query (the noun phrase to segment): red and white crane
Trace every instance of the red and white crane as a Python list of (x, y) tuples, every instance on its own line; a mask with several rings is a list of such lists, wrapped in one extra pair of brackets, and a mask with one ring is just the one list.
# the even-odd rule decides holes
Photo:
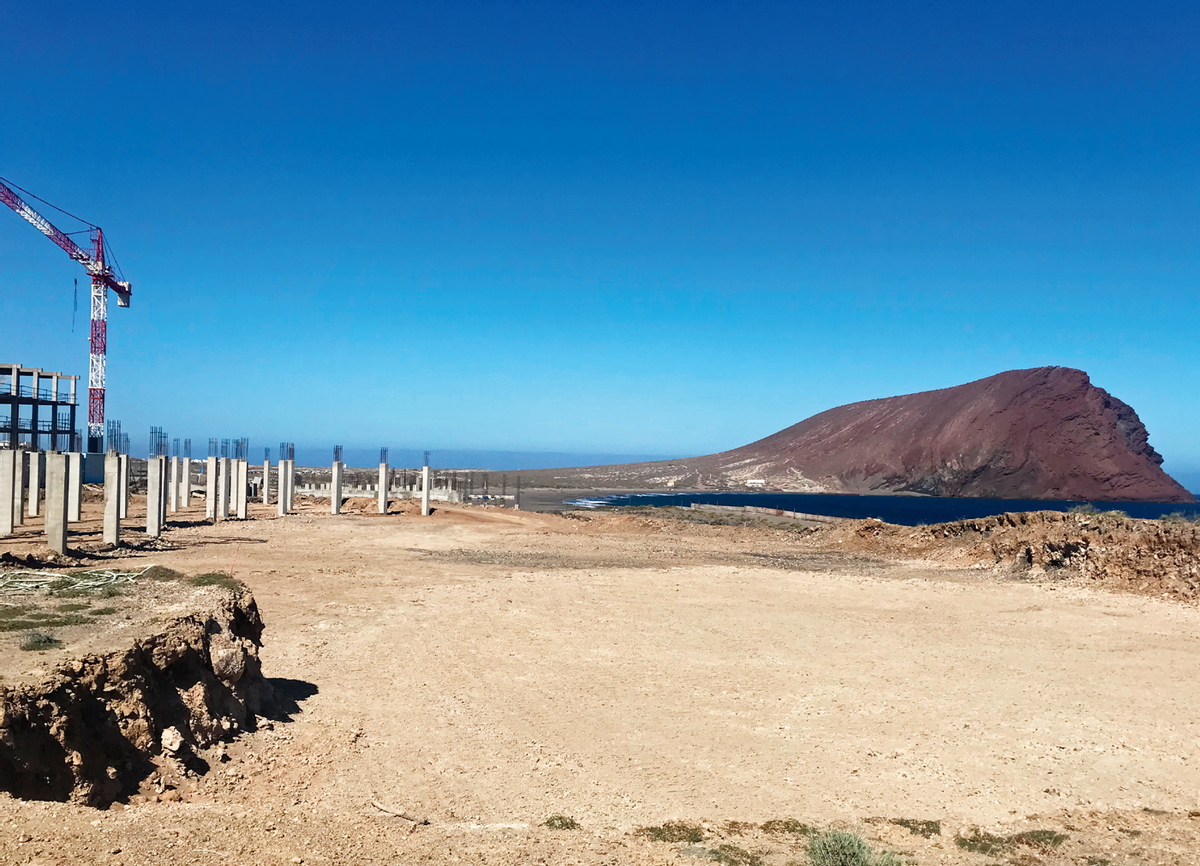
[(131, 283), (116, 279), (116, 274), (106, 262), (103, 231), (97, 226), (73, 216), (89, 227), (93, 250), (90, 254), (78, 246), (73, 240), (30, 207), (4, 180), (0, 178), (0, 199), (40, 231), (87, 270), (92, 279), (89, 375), (88, 438), (87, 450), (94, 453), (103, 451), (106, 377), (106, 339), (108, 290), (112, 289), (117, 295), (118, 307), (130, 306)]

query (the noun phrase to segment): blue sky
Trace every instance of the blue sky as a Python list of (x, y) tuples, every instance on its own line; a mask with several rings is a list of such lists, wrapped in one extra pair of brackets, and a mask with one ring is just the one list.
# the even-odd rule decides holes
[[(1036, 3), (458, 3), (379, 6), (211, 2), (207, 4), (5, 4), (0, 17), (8, 48), (0, 58), (0, 175), (103, 227), (135, 292), (132, 309), (111, 311), (108, 410), (140, 444), (150, 424), (193, 439), (248, 436), (255, 448), (287, 439), (309, 445), (685, 456), (737, 446), (840, 403), (961, 383), (1007, 369), (1053, 364), (1079, 367), (1139, 412), (1172, 472), (1200, 482), (1200, 359), (1194, 349), (1198, 308), (1200, 12), (1194, 4)], [(71, 334), (71, 282), (83, 271), (14, 214), (0, 214), (0, 356), (39, 366), (86, 374), (86, 302)]]

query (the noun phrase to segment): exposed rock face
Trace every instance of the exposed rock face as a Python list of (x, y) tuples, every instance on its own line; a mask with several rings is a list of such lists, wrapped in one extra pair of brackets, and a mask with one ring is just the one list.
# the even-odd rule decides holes
[(828, 410), (764, 439), (727, 452), (692, 459), (555, 471), (553, 484), (714, 489), (758, 485), (791, 492), (910, 493), (994, 498), (1190, 502), (1196, 499), (1161, 469), (1162, 459), (1148, 443), (1148, 433), (1132, 408), (1091, 383), (1086, 373), (1070, 368), (1049, 367), (1003, 373), (956, 387), (851, 404)]
[(175, 754), (186, 748), (205, 748), (255, 726), (255, 716), (271, 688), (262, 675), (258, 655), (263, 624), (252, 596), (232, 597), (214, 611), (179, 618), (158, 633), (142, 639), (126, 652), (88, 657), (62, 665), (50, 680), (35, 686), (0, 690), (0, 789), (26, 799), (71, 800), (94, 806), (106, 806), (119, 796), (132, 792), (153, 768), (150, 759), (164, 751)]
[(748, 446), (696, 461), (698, 469), (720, 468), (732, 476), (750, 471), (774, 484), (800, 474), (831, 489), (852, 492), (889, 491), (977, 497), (1166, 501), (1194, 501), (1194, 497), (1161, 470), (1162, 457), (1148, 444), (1148, 433), (1133, 409), (1092, 384), (1085, 372), (1068, 368), (1048, 367), (1004, 373), (953, 388), (851, 404), (829, 410)]
[(1073, 579), (1115, 590), (1195, 602), (1200, 596), (1200, 524), (1184, 520), (1132, 520), (1120, 512), (1082, 513), (1039, 511), (1003, 514), (991, 517), (918, 527), (892, 525), (876, 520), (842, 520), (810, 533), (807, 544), (823, 549), (933, 561), (958, 569), (986, 565), (1011, 576), (1045, 579)]

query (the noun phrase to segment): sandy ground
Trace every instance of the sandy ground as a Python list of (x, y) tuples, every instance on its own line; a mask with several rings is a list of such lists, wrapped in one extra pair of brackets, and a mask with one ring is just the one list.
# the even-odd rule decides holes
[[(262, 665), (290, 704), (289, 713), (228, 747), (228, 761), (163, 791), (102, 812), (56, 803), (22, 803), (0, 795), (0, 862), (198, 863), (537, 862), (566, 863), (678, 863), (727, 845), (766, 864), (804, 862), (804, 836), (745, 827), (791, 816), (816, 827), (851, 827), (873, 843), (923, 863), (1200, 863), (1200, 687), (1200, 609), (1050, 582), (1007, 582), (981, 570), (952, 570), (801, 548), (788, 532), (681, 524), (609, 514), (587, 519), (448, 506), (426, 520), (410, 514), (329, 516), (317, 503), (286, 519), (256, 506), (249, 521), (206, 525), (195, 507), (162, 546), (109, 564), (141, 567), (152, 562), (192, 573), (232, 569), (253, 591), (267, 623)], [(1050, 828), (1068, 838), (1057, 847), (1017, 845), (1002, 853), (972, 853), (953, 841), (980, 828), (999, 835)], [(674, 819), (703, 826), (706, 842), (690, 847), (640, 838), (636, 829)], [(0, 539), (0, 552), (31, 552), (35, 524), (15, 539)], [(940, 832), (925, 839), (890, 819), (940, 821)], [(372, 799), (431, 820), (417, 828), (372, 806)], [(556, 813), (577, 819), (582, 829), (556, 832), (539, 825)], [(100, 528), (93, 517), (82, 525), (84, 542)]]

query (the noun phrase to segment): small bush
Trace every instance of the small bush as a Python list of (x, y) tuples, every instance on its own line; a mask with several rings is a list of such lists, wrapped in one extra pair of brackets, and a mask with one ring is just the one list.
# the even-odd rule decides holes
[(153, 565), (140, 574), (138, 579), (146, 579), (160, 581), (171, 581), (183, 579), (184, 575), (180, 572), (160, 565)]
[(751, 822), (746, 822), (733, 820), (725, 822), (724, 831), (730, 835), (743, 835), (744, 833), (758, 829), (758, 825)]
[(243, 588), (242, 584), (234, 579), (228, 574), (220, 572), (214, 572), (193, 576), (187, 580), (191, 585), (199, 587), (216, 586), (235, 592), (239, 591)]
[(20, 645), (20, 649), (26, 651), (41, 651), (62, 647), (61, 641), (50, 635), (38, 632), (33, 632), (28, 635)]
[(662, 825), (642, 828), (636, 831), (636, 835), (662, 842), (683, 842), (694, 844), (701, 842), (704, 837), (702, 829), (698, 826), (691, 825), (681, 822), (667, 822)]
[(830, 831), (813, 836), (809, 844), (808, 853), (812, 866), (900, 866), (901, 862), (897, 856), (890, 852), (875, 854), (867, 843), (856, 834), (839, 831)]
[(1069, 836), (1050, 830), (1031, 830), (1015, 834), (1009, 838), (1015, 844), (1047, 850), (1058, 847), (1068, 840)]
[(994, 855), (1010, 853), (1020, 846), (1028, 847), (1046, 851), (1056, 848), (1068, 840), (1069, 836), (1050, 830), (1032, 830), (1024, 831), (1008, 836), (999, 836), (976, 830), (970, 837), (956, 837), (955, 842), (958, 847), (965, 850), (986, 855)]
[(1161, 518), (1162, 521), (1172, 523), (1180, 523), (1187, 524), (1200, 523), (1200, 513), (1173, 512), (1173, 513), (1166, 515)]
[(1099, 510), (1096, 506), (1090, 503), (1086, 503), (1071, 507), (1067, 513), (1099, 517), (1130, 519), (1128, 513), (1116, 509), (1104, 511)]
[(773, 819), (762, 824), (761, 828), (764, 832), (775, 835), (785, 834), (810, 836), (815, 836), (819, 832), (817, 828), (793, 818), (786, 819)]
[(728, 866), (761, 866), (762, 862), (761, 857), (732, 844), (722, 844), (714, 849), (710, 849), (709, 854), (710, 859)]
[(976, 830), (969, 836), (959, 836), (955, 838), (955, 843), (959, 848), (969, 852), (987, 855), (996, 855), (1010, 853), (1015, 847), (1015, 843), (1008, 837), (1000, 836)]
[(904, 819), (892, 819), (890, 823), (908, 829), (912, 834), (921, 836), (925, 838), (930, 838), (941, 834), (941, 825), (939, 821), (926, 821), (911, 819)]
[(568, 816), (558, 814), (550, 816), (544, 823), (544, 826), (553, 830), (577, 830), (580, 826), (576, 820)]

